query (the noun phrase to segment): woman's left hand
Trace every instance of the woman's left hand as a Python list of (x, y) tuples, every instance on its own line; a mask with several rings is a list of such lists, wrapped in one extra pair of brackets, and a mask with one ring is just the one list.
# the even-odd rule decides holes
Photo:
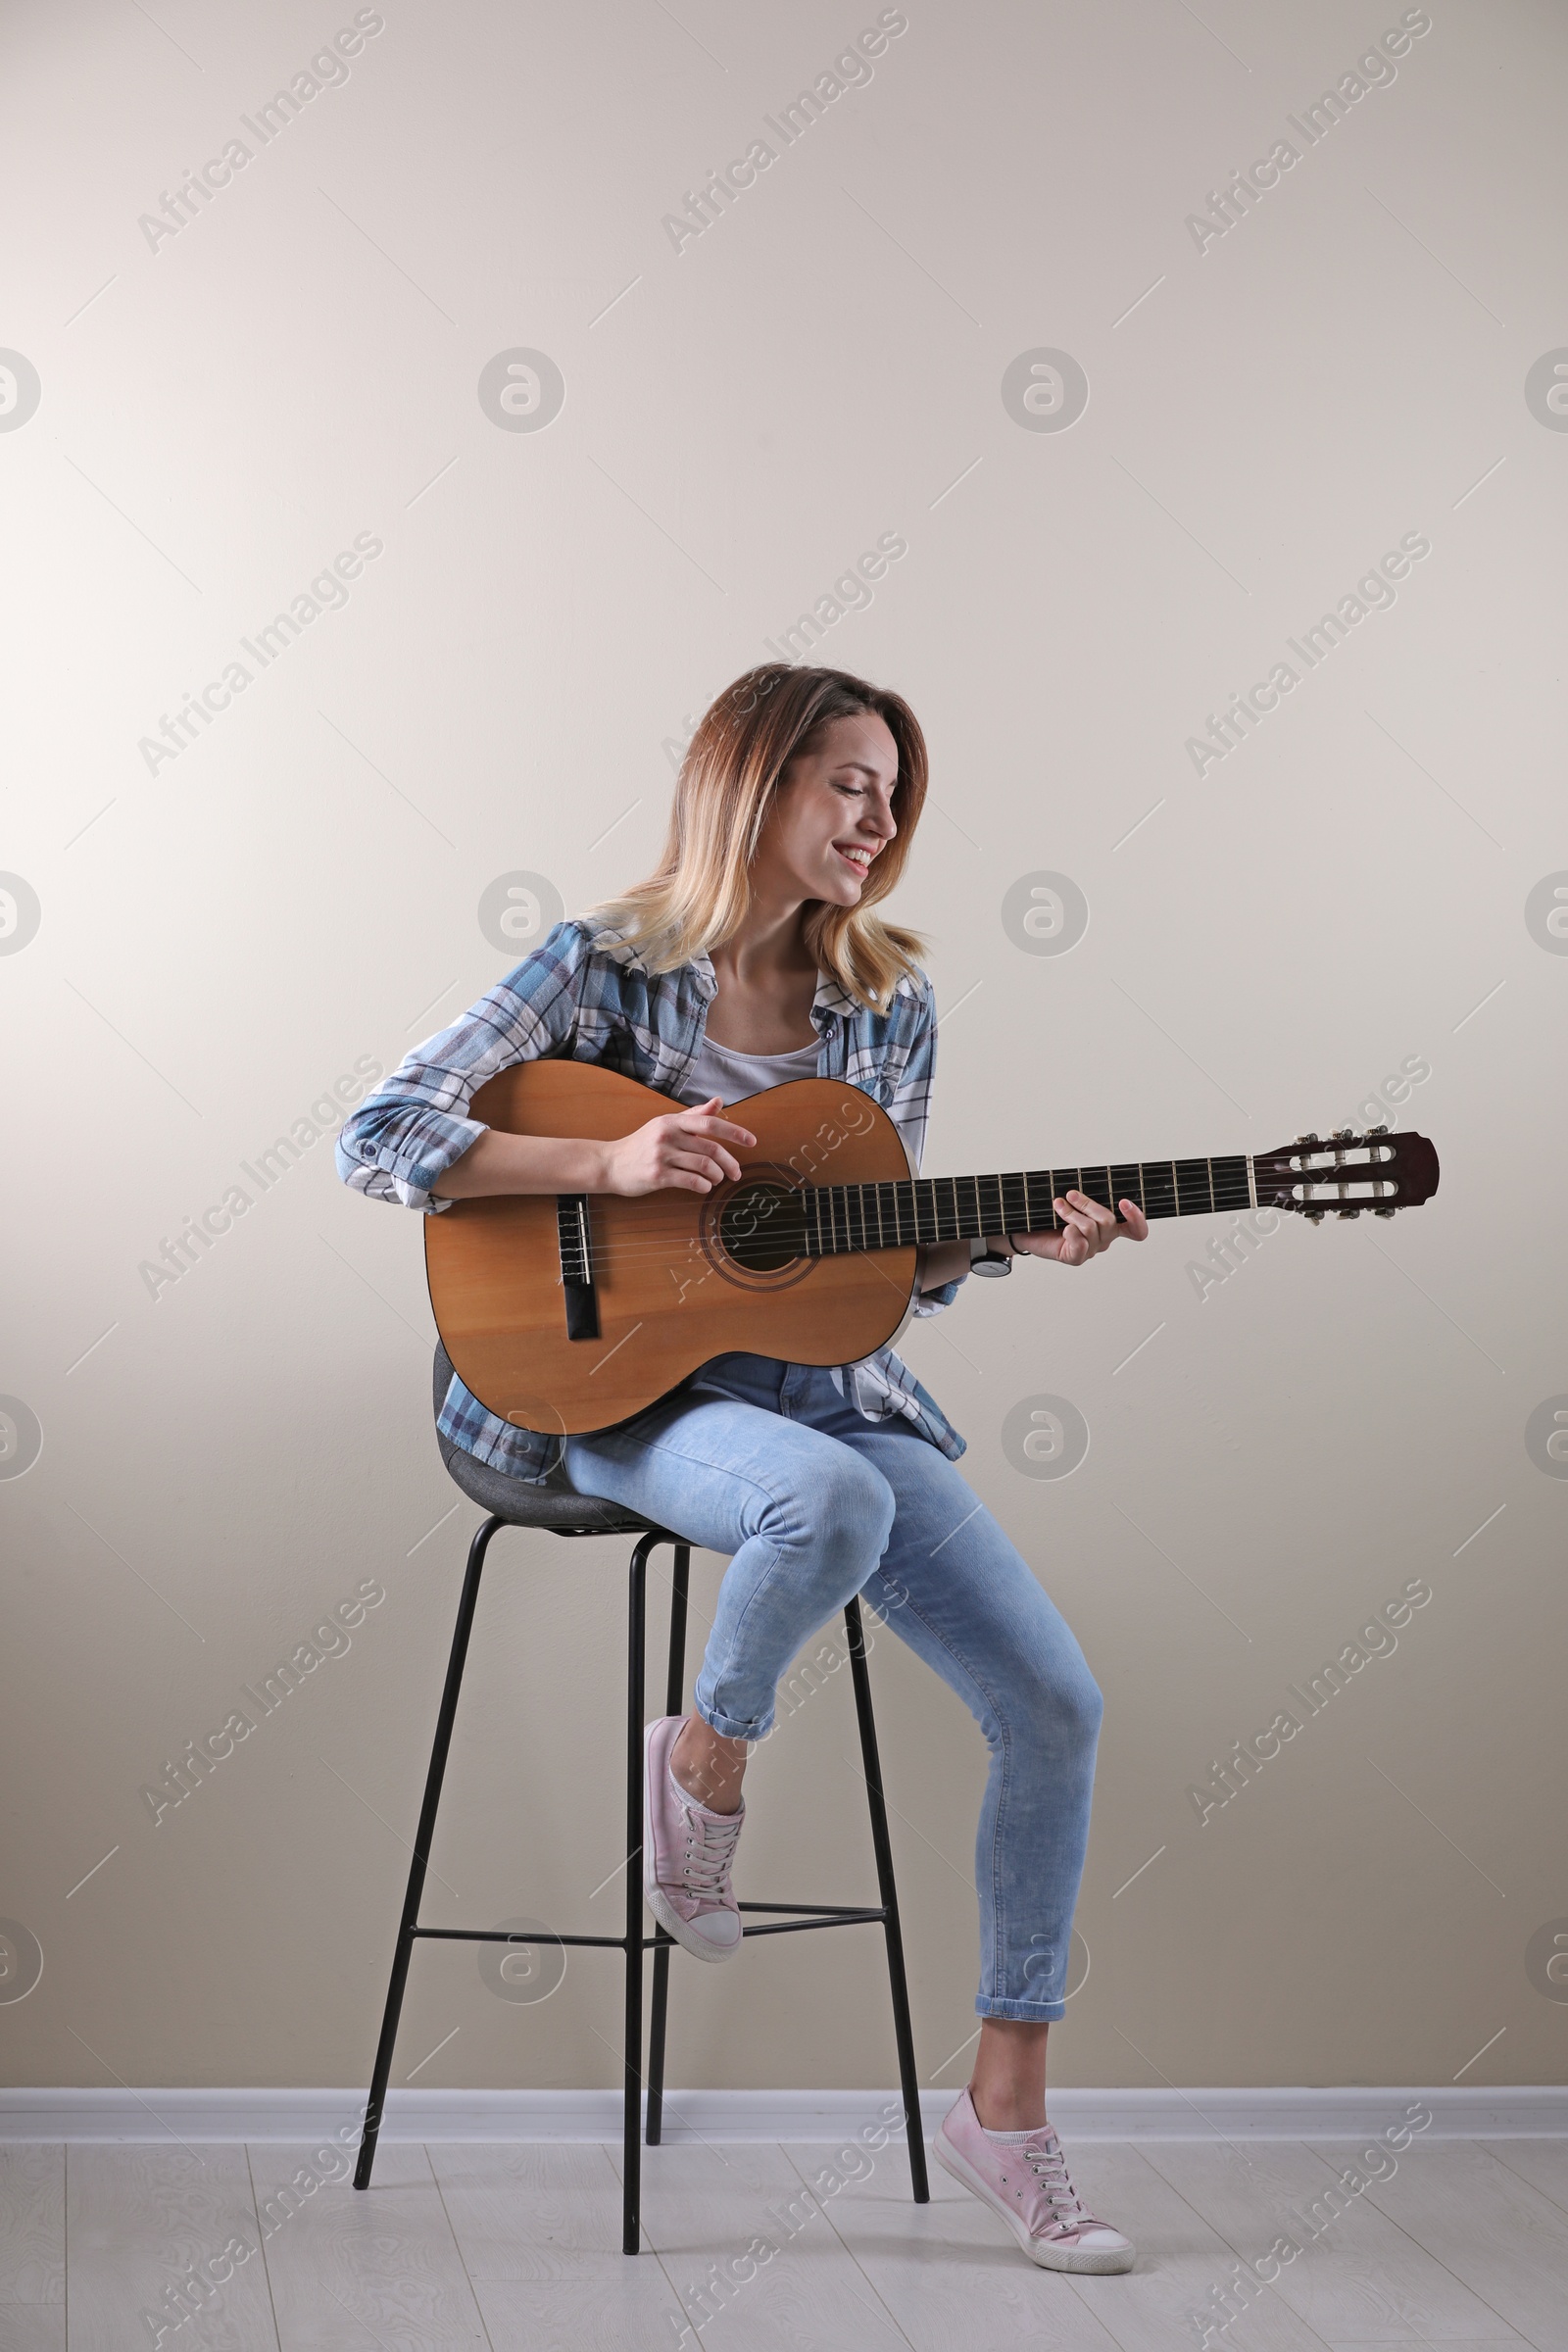
[(1065, 1229), (1059, 1232), (1013, 1234), (1008, 1237), (1019, 1252), (1055, 1259), (1064, 1264), (1079, 1265), (1105, 1250), (1115, 1238), (1148, 1239), (1148, 1221), (1140, 1205), (1129, 1198), (1117, 1203), (1126, 1221), (1119, 1225), (1111, 1208), (1076, 1190), (1055, 1198), (1053, 1204)]

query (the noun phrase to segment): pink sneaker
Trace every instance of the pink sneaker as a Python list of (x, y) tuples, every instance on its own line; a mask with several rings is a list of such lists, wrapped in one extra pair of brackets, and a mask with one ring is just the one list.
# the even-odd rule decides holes
[(686, 1793), (673, 1779), (668, 1759), (685, 1717), (671, 1716), (651, 1721), (645, 1735), (645, 1833), (643, 1862), (645, 1898), (656, 1919), (681, 1946), (709, 1963), (726, 1960), (740, 1949), (743, 1930), (739, 1910), (731, 1889), (730, 1871), (744, 1816), (744, 1799), (735, 1814), (716, 1814)]
[(967, 2087), (933, 2136), (935, 2161), (1002, 2217), (1031, 2260), (1043, 2267), (1079, 2274), (1102, 2275), (1129, 2271), (1135, 2262), (1131, 2240), (1085, 2211), (1070, 2180), (1054, 2130), (1048, 2123), (1021, 2141), (995, 2141), (981, 2128)]

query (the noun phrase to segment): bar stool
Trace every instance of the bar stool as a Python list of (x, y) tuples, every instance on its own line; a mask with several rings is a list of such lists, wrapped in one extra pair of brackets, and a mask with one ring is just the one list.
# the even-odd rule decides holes
[[(684, 1538), (606, 1499), (577, 1494), (559, 1471), (544, 1485), (514, 1479), (440, 1440), (445, 1466), (464, 1493), (489, 1513), (471, 1542), (433, 1742), (354, 2180), (356, 2190), (369, 2186), (411, 1957), (417, 1938), (526, 1943), (530, 1937), (502, 1931), (422, 1926), (418, 1914), (482, 1571), (491, 1541), (503, 1526), (546, 1528), (563, 1537), (633, 1534), (629, 1575), (626, 1781), (626, 1911), (622, 1936), (561, 1935), (552, 1938), (563, 1945), (618, 1949), (624, 1957), (623, 2253), (640, 2252), (640, 2170), (644, 1953), (654, 1952), (647, 2079), (646, 2140), (655, 2147), (662, 2137), (669, 1957), (674, 1941), (662, 1927), (645, 1936), (642, 1868), (644, 1833), (643, 1763), (647, 1561), (658, 1544), (669, 1544), (674, 1549), (665, 1713), (684, 1712), (686, 1625), (690, 1544)], [(845, 1618), (879, 1893), (876, 1906), (741, 1902), (745, 1937), (878, 1923), (883, 1927), (913, 2198), (930, 2201), (903, 1947), (858, 1596), (848, 1601)], [(437, 1346), (432, 1392), (438, 1415), (454, 1372), (445, 1348)]]

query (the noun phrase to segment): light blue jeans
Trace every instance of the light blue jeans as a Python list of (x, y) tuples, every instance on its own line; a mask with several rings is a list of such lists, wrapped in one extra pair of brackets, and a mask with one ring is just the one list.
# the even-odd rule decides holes
[(735, 1351), (712, 1359), (670, 1396), (614, 1429), (566, 1439), (563, 1464), (575, 1490), (612, 1498), (729, 1559), (694, 1697), (697, 1711), (720, 1735), (757, 1740), (773, 1728), (776, 1689), (805, 1644), (857, 1594), (958, 1693), (982, 1728), (991, 1755), (974, 1854), (982, 1959), (976, 2014), (1038, 2021), (1061, 2019), (1072, 1919), (1085, 1856), (1102, 1696), (1075, 1638), (1026, 1562), (952, 1462), (900, 1417), (873, 1424), (840, 1395), (828, 1371)]

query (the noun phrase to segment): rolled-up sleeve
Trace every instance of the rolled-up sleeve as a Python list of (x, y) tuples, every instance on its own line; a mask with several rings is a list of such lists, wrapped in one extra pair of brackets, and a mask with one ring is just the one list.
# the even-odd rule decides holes
[[(935, 1078), (937, 1028), (934, 989), (928, 975), (922, 973), (920, 994), (912, 1040), (887, 1109), (901, 1133), (916, 1174), (920, 1172)], [(953, 1302), (967, 1273), (917, 1296), (911, 1308), (916, 1318), (937, 1314)]]
[(472, 1096), (489, 1078), (520, 1061), (561, 1053), (568, 1043), (579, 1006), (589, 938), (583, 924), (568, 918), (555, 925), (535, 951), (456, 1021), (412, 1051), (379, 1089), (353, 1111), (340, 1130), (336, 1147), (336, 1171), (350, 1188), (431, 1214), (453, 1205), (431, 1192), (438, 1180), (487, 1130), (466, 1114)]

